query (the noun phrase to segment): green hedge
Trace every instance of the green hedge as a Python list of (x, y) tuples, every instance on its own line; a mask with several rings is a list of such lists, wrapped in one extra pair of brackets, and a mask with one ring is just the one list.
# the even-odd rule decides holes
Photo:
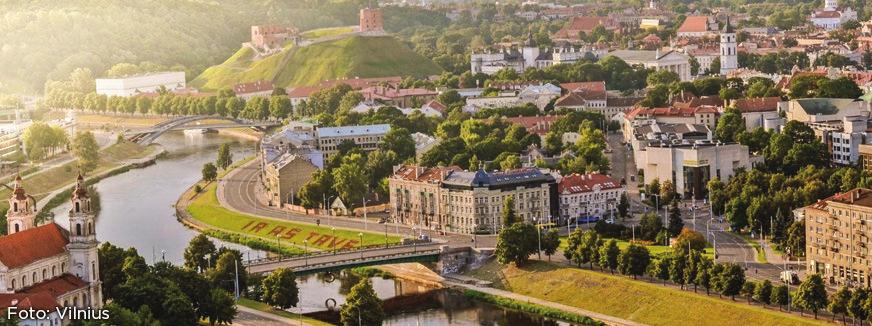
[(529, 303), (521, 302), (516, 300), (493, 295), (473, 290), (467, 289), (463, 293), (466, 297), (511, 309), (535, 314), (554, 319), (558, 319), (575, 323), (582, 325), (595, 325), (599, 326), (604, 324), (589, 317), (567, 312), (561, 310)]

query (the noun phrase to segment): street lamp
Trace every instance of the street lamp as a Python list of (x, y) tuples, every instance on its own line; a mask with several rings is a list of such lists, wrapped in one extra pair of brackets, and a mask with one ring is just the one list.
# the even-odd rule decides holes
[[(537, 232), (538, 248), (537, 255), (539, 260), (541, 261), (541, 237), (540, 226), (538, 223), (536, 224), (535, 224)], [(534, 223), (538, 222), (537, 221), (537, 217), (533, 217), (533, 218)]]
[(364, 248), (363, 235), (362, 233), (358, 233), (358, 236), (360, 240), (360, 244), (361, 250), (360, 248), (361, 255), (361, 259), (365, 258), (364, 257)]
[(385, 238), (385, 246), (387, 249), (388, 245), (388, 226), (386, 222), (385, 222), (384, 226), (385, 228), (384, 234)]

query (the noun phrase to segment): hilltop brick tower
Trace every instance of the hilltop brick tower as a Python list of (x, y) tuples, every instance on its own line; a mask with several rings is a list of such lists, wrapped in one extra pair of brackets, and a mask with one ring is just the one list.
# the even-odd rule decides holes
[(381, 12), (378, 8), (370, 8), (368, 7), (360, 10), (359, 19), (359, 24), (360, 32), (384, 32), (383, 19)]

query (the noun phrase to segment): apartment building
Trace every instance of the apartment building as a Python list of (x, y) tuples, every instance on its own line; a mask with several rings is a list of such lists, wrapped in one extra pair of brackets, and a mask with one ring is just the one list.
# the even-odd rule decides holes
[(364, 151), (368, 151), (375, 150), (382, 139), (390, 130), (390, 124), (379, 124), (375, 125), (344, 126), (340, 127), (320, 127), (315, 130), (315, 137), (318, 143), (318, 148), (323, 154), (325, 160), (334, 154), (338, 152), (338, 147), (342, 142), (347, 140), (353, 142)]
[(848, 285), (866, 287), (870, 287), (870, 271), (872, 267), (869, 250), (872, 231), (872, 189), (857, 188), (844, 193), (839, 193), (804, 208), (806, 233), (806, 257), (808, 273), (819, 273), (826, 283), (832, 285)]

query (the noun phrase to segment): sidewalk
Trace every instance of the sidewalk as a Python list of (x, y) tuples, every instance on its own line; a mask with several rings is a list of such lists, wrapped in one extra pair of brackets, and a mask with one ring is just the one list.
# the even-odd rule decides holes
[(444, 284), (457, 288), (464, 288), (489, 294), (508, 298), (522, 302), (526, 302), (585, 316), (595, 319), (609, 325), (632, 326), (640, 326), (645, 324), (607, 315), (575, 307), (523, 295), (507, 291), (491, 288), (479, 287), (472, 285), (446, 280)]
[(308, 324), (300, 320), (295, 320), (281, 316), (264, 312), (250, 308), (241, 305), (237, 305), (238, 314), (231, 325), (248, 326), (273, 325), (297, 325), (312, 326)]

